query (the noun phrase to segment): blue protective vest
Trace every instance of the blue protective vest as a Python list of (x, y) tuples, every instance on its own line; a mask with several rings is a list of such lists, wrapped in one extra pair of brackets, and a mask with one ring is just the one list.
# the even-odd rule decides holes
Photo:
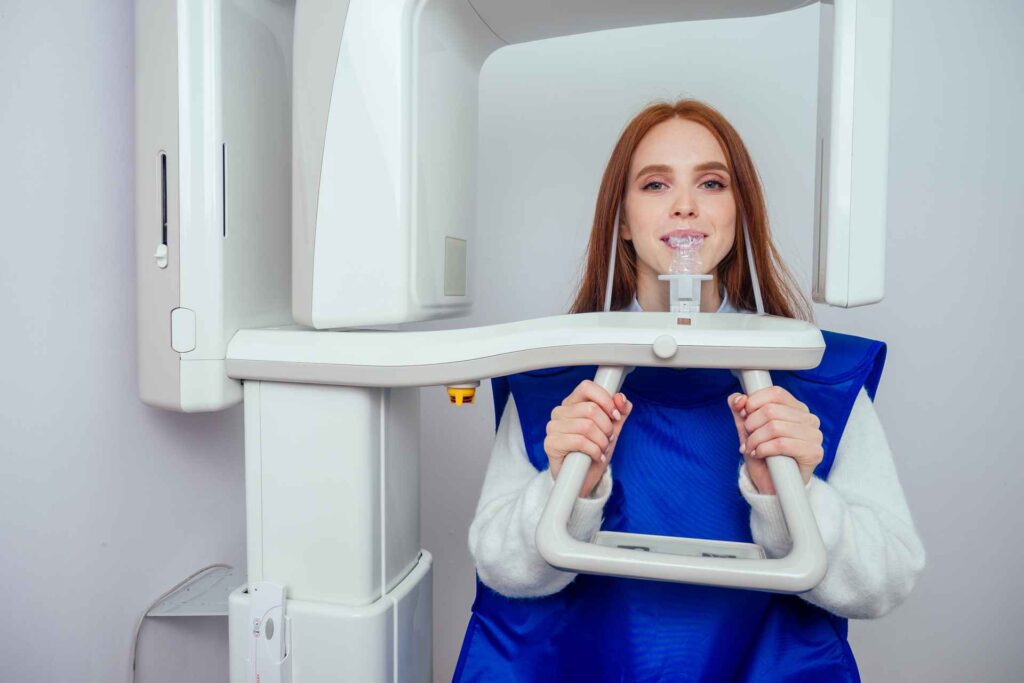
[[(855, 660), (847, 642), (847, 621), (792, 595), (581, 574), (561, 592), (540, 598), (510, 599), (477, 582), (477, 594), (454, 677), (456, 681), (859, 681)], [(627, 376), (622, 390), (635, 406), (620, 435), (614, 458), (614, 487), (605, 508), (604, 530), (751, 542), (750, 508), (737, 489), (737, 472), (742, 459), (727, 396), (743, 390), (729, 370), (638, 368)], [(862, 385), (873, 400), (884, 363), (886, 347), (883, 342), (824, 331), (826, 349), (821, 363), (813, 370), (772, 372), (773, 382), (787, 389), (822, 421), (824, 457), (814, 474), (826, 479), (856, 396)], [(549, 466), (542, 446), (551, 410), (583, 379), (594, 378), (595, 366), (533, 371), (492, 380), (496, 420), (500, 419), (510, 392), (514, 396), (529, 459), (539, 471)]]

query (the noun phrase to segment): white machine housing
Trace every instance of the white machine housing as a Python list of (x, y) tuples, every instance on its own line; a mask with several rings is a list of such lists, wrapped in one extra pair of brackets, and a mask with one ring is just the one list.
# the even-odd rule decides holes
[(241, 327), (260, 327), (291, 322), (289, 301), (290, 145), (293, 4), (264, 0), (139, 0), (135, 11), (136, 127), (136, 249), (138, 292), (137, 309), (139, 388), (142, 400), (157, 407), (186, 412), (219, 410), (242, 400), (242, 384), (227, 377), (224, 360), (228, 340)]
[[(811, 4), (811, 0), (575, 0), (553, 3), (536, 0), (350, 0), (252, 1), (139, 0), (136, 14), (138, 335), (140, 396), (151, 405), (187, 412), (225, 408), (241, 399), (241, 385), (225, 376), (223, 351), (235, 330), (296, 322), (319, 329), (392, 324), (466, 314), (472, 305), (472, 254), (479, 70), (487, 56), (504, 45), (574, 33), (661, 22), (745, 16), (782, 11)], [(892, 0), (847, 0), (821, 4), (818, 137), (813, 298), (845, 308), (877, 302), (883, 297), (892, 12)]]
[[(442, 333), (410, 341), (409, 334), (268, 329), (238, 331), (287, 324), (290, 280), (292, 317), (309, 328), (353, 328), (464, 314), (472, 302), (471, 254), (479, 70), (489, 54), (507, 44), (622, 26), (767, 14), (812, 4), (805, 0), (297, 0), (136, 0), (139, 321), (140, 389), (144, 401), (175, 410), (215, 410), (238, 400), (244, 380), (246, 457), (247, 583), (230, 596), (231, 682), (361, 680), (430, 681), (431, 556), (419, 546), (418, 385), (468, 382), (549, 363), (743, 368), (747, 391), (763, 385), (771, 369), (815, 366), (824, 348), (819, 331), (804, 322), (763, 316), (706, 316), (683, 323), (673, 314), (599, 314)], [(892, 0), (836, 0), (822, 5), (816, 298), (844, 307), (882, 298)], [(798, 591), (819, 581), (824, 565), (766, 571), (743, 584), (724, 576), (762, 558), (680, 560), (659, 569), (609, 538), (588, 556), (546, 534), (560, 567), (579, 567), (622, 575)], [(804, 523), (810, 556), (825, 557), (793, 460), (777, 456), (772, 471), (787, 518)], [(552, 519), (561, 525), (575, 495), (568, 477), (559, 477), (568, 503)], [(275, 600), (254, 599), (253, 586), (273, 586)], [(254, 617), (273, 620), (282, 631), (253, 628)]]
[[(466, 313), (472, 301), (470, 264), (466, 263), (472, 232), (477, 124), (478, 74), (487, 55), (507, 44), (631, 25), (765, 14), (812, 4), (810, 0), (572, 0), (554, 3), (543, 0), (396, 0), (339, 2), (302, 0), (296, 13), (296, 38), (292, 300), (295, 321), (320, 329), (407, 322)], [(891, 0), (846, 0), (836, 10), (831, 2), (822, 3), (814, 299), (843, 307), (877, 302), (883, 296), (892, 6)]]
[(821, 7), (819, 55), (818, 122), (812, 295), (814, 301), (847, 308), (876, 303), (884, 297), (892, 43), (893, 0), (822, 1)]

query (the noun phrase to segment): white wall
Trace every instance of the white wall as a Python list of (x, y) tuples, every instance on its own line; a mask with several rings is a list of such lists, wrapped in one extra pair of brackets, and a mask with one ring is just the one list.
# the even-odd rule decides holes
[[(22, 681), (123, 681), (134, 618), (158, 593), (199, 567), (218, 560), (240, 565), (244, 552), (241, 412), (187, 417), (148, 408), (136, 399), (133, 242), (132, 4), (128, 0), (50, 3), (0, 2), (0, 298), (5, 323), (0, 352), (6, 360), (0, 400), (0, 457), (6, 471), (0, 493), (0, 581), (8, 588), (8, 611), (0, 625), (0, 679)], [(1015, 123), (1024, 102), (1017, 80), (1024, 58), (1017, 35), (1024, 26), (1024, 8), (1012, 0), (964, 3), (900, 0), (897, 4), (890, 182), (888, 292), (883, 304), (853, 311), (816, 309), (822, 327), (886, 340), (891, 346), (877, 402), (909, 500), (929, 552), (930, 565), (910, 601), (882, 621), (853, 623), (852, 640), (866, 680), (1012, 680), (1024, 666), (1016, 572), (1022, 558), (1015, 495), (1024, 484), (1014, 398), (1022, 375), (1014, 275), (1024, 242), (1016, 222), (1024, 210), (1018, 167), (1024, 144)], [(562, 312), (568, 305), (590, 222), (598, 179), (615, 137), (630, 115), (652, 98), (694, 95), (718, 105), (747, 139), (764, 178), (778, 240), (805, 287), (809, 282), (817, 9), (809, 8), (784, 17), (636, 30), (510, 48), (493, 56), (483, 72), (479, 236), (474, 245), (478, 309), (473, 317), (433, 327), (489, 323)], [(465, 540), (488, 455), (493, 426), (488, 389), (475, 407), (455, 411), (437, 388), (423, 391), (423, 544), (435, 554), (435, 679), (450, 676), (472, 599), (473, 571)], [(140, 653), (140, 681), (224, 681), (227, 667), (224, 619), (180, 620), (147, 624)]]
[[(877, 403), (911, 507), (928, 551), (929, 566), (908, 602), (882, 620), (852, 623), (851, 640), (866, 681), (1019, 680), (1024, 658), (1019, 644), (1023, 623), (1016, 573), (1024, 557), (1017, 518), (1024, 477), (1015, 390), (1023, 379), (1016, 273), (1024, 247), (1020, 219), (1024, 212), (1019, 166), (1024, 150), (1019, 122), (1024, 99), (1019, 83), (1024, 57), (1018, 34), (1024, 27), (1024, 4), (1012, 2), (896, 1), (886, 301), (853, 311), (815, 306), (820, 327), (885, 340), (890, 349)], [(490, 59), (482, 73), (479, 219), (473, 275), (479, 302), (471, 323), (483, 324), (566, 312), (591, 221), (598, 182), (615, 139), (630, 116), (652, 99), (694, 95), (720, 108), (745, 137), (763, 177), (777, 241), (807, 292), (810, 288), (818, 8), (810, 7), (790, 14), (764, 18), (634, 29), (505, 48)], [(487, 462), (493, 427), (489, 391), (474, 408), (457, 410), (446, 404), (440, 388), (423, 392), (423, 543), (435, 556), (435, 674), (444, 681), (453, 669), (473, 596), (473, 570), (465, 538)], [(452, 433), (463, 436), (453, 450)]]
[[(128, 0), (44, 2), (0, 1), (0, 304), (2, 308), (0, 420), (2, 476), (0, 488), (0, 583), (4, 588), (4, 617), (0, 622), (0, 680), (15, 682), (74, 682), (118, 683), (127, 679), (129, 647), (136, 617), (154, 598), (198, 568), (222, 560), (240, 567), (244, 560), (242, 411), (189, 416), (148, 408), (138, 400), (135, 352), (133, 89), (133, 4)], [(142, 633), (139, 682), (223, 682), (227, 675), (226, 618), (151, 620)]]

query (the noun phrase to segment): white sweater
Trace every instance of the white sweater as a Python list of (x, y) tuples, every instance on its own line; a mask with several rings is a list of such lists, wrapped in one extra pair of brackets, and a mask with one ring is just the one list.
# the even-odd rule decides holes
[[(925, 555), (897, 476), (892, 454), (872, 403), (862, 387), (852, 410), (827, 481), (813, 476), (806, 489), (821, 531), (828, 557), (828, 570), (820, 585), (799, 597), (846, 618), (879, 618), (900, 604), (908, 596), (925, 564)], [(543, 507), (554, 485), (548, 469), (538, 471), (528, 459), (514, 400), (509, 396), (496, 436), (479, 503), (469, 531), (469, 545), (481, 580), (493, 590), (510, 597), (539, 597), (557, 592), (572, 582), (577, 574), (550, 567), (536, 549), (535, 533)], [(738, 489), (751, 507), (750, 525), (753, 539), (771, 558), (787, 555), (791, 540), (776, 496), (757, 493), (743, 466), (739, 467)], [(614, 460), (589, 498), (578, 498), (569, 523), (570, 533), (579, 540), (590, 540), (600, 528), (604, 506), (614, 485), (612, 471)], [(718, 312), (733, 311), (726, 298)]]

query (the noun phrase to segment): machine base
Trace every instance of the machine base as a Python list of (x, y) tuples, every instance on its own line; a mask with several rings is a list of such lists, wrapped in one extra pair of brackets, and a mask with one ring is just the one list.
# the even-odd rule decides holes
[[(322, 683), (343, 681), (413, 683), (430, 682), (432, 674), (432, 557), (425, 549), (414, 568), (395, 588), (373, 603), (363, 606), (350, 606), (322, 602), (287, 600), (285, 613), (292, 683)], [(250, 601), (246, 585), (234, 590), (229, 599), (229, 650), (231, 683), (248, 683), (257, 679), (248, 671), (256, 665), (249, 661), (249, 642), (253, 636), (253, 627), (249, 622)]]

